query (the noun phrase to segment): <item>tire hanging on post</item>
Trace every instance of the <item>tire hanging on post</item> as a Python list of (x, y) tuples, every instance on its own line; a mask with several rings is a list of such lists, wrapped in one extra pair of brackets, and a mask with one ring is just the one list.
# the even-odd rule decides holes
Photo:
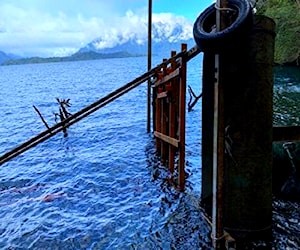
[(213, 4), (203, 11), (196, 20), (194, 24), (193, 31), (194, 39), (199, 49), (204, 52), (208, 51), (215, 52), (219, 52), (232, 46), (236, 43), (237, 37), (241, 36), (244, 32), (248, 32), (248, 28), (252, 26), (252, 8), (247, 0), (228, 0), (228, 7), (223, 11), (227, 11), (231, 24), (223, 30), (216, 31), (216, 14), (217, 8), (215, 4)]

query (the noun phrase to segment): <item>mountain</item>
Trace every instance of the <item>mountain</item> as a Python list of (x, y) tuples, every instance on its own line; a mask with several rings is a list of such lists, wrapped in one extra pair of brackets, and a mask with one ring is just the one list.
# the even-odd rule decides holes
[[(23, 58), (15, 60), (7, 57), (0, 61), (0, 65), (23, 64), (37, 63), (60, 62), (86, 60), (93, 60), (109, 58), (134, 57), (139, 56), (146, 56), (148, 51), (147, 22), (139, 22), (138, 28), (134, 29), (126, 30), (126, 27), (122, 28), (119, 32), (115, 32), (112, 28), (112, 34), (100, 34), (98, 38), (92, 41), (85, 46), (79, 49), (75, 54), (64, 57), (55, 57), (43, 58), (39, 57)], [(187, 43), (189, 48), (193, 47), (195, 43), (192, 34), (192, 25), (183, 19), (178, 17), (174, 22), (166, 21), (157, 21), (153, 23), (152, 36), (152, 54), (157, 55), (162, 58), (169, 58), (172, 50), (180, 52), (182, 43)], [(166, 16), (164, 17), (167, 19), (170, 17)]]
[[(192, 32), (190, 27), (177, 23), (170, 28), (167, 23), (158, 22), (153, 24), (152, 33), (152, 55), (158, 55), (163, 58), (166, 57), (170, 57), (170, 52), (173, 50), (180, 52), (182, 42), (183, 43), (187, 43), (189, 48), (195, 45), (194, 39), (192, 37)], [(148, 45), (147, 34), (141, 37), (141, 34), (137, 32), (138, 33), (125, 34), (127, 33), (121, 34), (121, 33), (114, 37), (111, 42), (104, 38), (100, 36), (100, 37), (92, 41), (85, 46), (79, 49), (78, 53), (83, 53), (92, 51), (99, 53), (106, 53), (127, 52), (134, 55), (147, 55)]]
[[(140, 44), (135, 40), (131, 40), (124, 43), (111, 48), (107, 48), (99, 49), (94, 45), (97, 41), (97, 40), (90, 43), (78, 51), (77, 54), (89, 52), (104, 53), (109, 53), (126, 52), (133, 55), (147, 55), (148, 47), (147, 43)], [(182, 42), (183, 43), (187, 43), (190, 49), (194, 44), (194, 40), (192, 39), (187, 39), (189, 40), (184, 40), (173, 42), (169, 42), (168, 40), (160, 41), (152, 41), (152, 54), (154, 55), (158, 55), (162, 57), (170, 57), (170, 52), (173, 50), (177, 50), (175, 51), (180, 52)]]
[(11, 54), (6, 54), (5, 52), (1, 51), (0, 52), (0, 65), (6, 61), (13, 59), (16, 59), (21, 57)]
[(60, 62), (78, 61), (89, 60), (94, 60), (112, 58), (120, 58), (137, 56), (126, 52), (104, 53), (99, 53), (92, 51), (88, 51), (86, 52), (76, 53), (70, 56), (62, 57), (50, 57), (46, 58), (38, 57), (23, 58), (17, 59), (12, 59), (4, 61), (1, 65), (10, 65), (29, 64), (45, 63)]

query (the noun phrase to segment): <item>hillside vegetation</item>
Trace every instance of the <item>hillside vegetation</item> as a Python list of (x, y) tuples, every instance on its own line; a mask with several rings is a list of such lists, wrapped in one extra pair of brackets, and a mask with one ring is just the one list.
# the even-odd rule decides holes
[(288, 64), (300, 66), (300, 0), (258, 0), (257, 6), (258, 14), (263, 14), (272, 18), (273, 18), (276, 23), (276, 27), (275, 58), (275, 62), (279, 64)]
[(64, 57), (50, 57), (48, 58), (34, 57), (17, 59), (13, 60), (14, 59), (4, 61), (2, 64), (0, 61), (0, 65), (11, 65), (26, 64), (48, 63), (57, 62), (65, 62), (76, 61), (91, 60), (95, 60), (112, 58), (116, 58), (133, 57), (143, 56), (144, 55), (132, 54), (126, 52), (104, 53), (98, 53), (91, 51), (87, 52), (81, 53), (76, 53), (70, 56)]

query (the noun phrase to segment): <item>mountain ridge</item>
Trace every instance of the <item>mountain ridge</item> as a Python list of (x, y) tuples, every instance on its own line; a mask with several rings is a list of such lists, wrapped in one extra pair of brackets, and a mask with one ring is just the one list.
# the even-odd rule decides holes
[[(133, 33), (123, 32), (118, 33), (114, 38), (105, 34), (101, 34), (96, 38), (79, 49), (72, 55), (61, 57), (46, 57), (48, 58), (37, 57), (23, 58), (15, 60), (14, 58), (4, 58), (0, 64), (1, 65), (24, 64), (37, 63), (59, 62), (85, 60), (91, 60), (111, 58), (147, 56), (148, 52), (148, 38), (146, 33), (147, 29), (147, 23), (140, 23), (141, 26), (144, 33), (142, 35), (139, 31)], [(164, 58), (170, 57), (170, 51), (180, 51), (182, 43), (187, 43), (189, 47), (193, 47), (195, 43), (192, 37), (192, 32), (190, 24), (185, 22), (181, 22), (179, 20), (170, 26), (167, 22), (154, 22), (152, 32), (152, 55), (158, 55)]]
[(0, 51), (0, 65), (6, 61), (14, 59), (22, 58), (21, 57), (13, 54), (7, 53), (3, 52), (5, 51)]
[(39, 57), (35, 57), (16, 59), (11, 59), (3, 62), (1, 65), (10, 65), (31, 64), (46, 63), (63, 62), (79, 61), (90, 60), (96, 60), (103, 59), (116, 58), (133, 57), (144, 56), (142, 55), (134, 55), (129, 53), (125, 51), (123, 51), (112, 53), (99, 53), (91, 51), (87, 52), (80, 53), (76, 52), (70, 56), (62, 57), (49, 57), (45, 58)]

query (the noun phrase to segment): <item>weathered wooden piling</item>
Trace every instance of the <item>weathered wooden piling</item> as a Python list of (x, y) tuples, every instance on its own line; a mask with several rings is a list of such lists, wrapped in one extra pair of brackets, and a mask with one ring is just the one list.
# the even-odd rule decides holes
[[(223, 212), (223, 221), (224, 229), (237, 239), (264, 239), (271, 234), (272, 212), (272, 129), (273, 107), (273, 63), (275, 28), (273, 20), (262, 16), (255, 16), (253, 26), (249, 33), (234, 49), (225, 50), (220, 53), (222, 58), (221, 64), (224, 90), (224, 123), (225, 129), (224, 134), (225, 150), (223, 199), (224, 203)], [(213, 146), (213, 132), (214, 54), (205, 52), (203, 69), (202, 146), (202, 203), (205, 207), (209, 214), (211, 210), (212, 184)]]
[(232, 53), (226, 53), (226, 61), (224, 79), (226, 86), (224, 95), (225, 101), (225, 139), (227, 143), (226, 151), (227, 157), (225, 173), (224, 212), (224, 220), (225, 230), (239, 238), (264, 238), (271, 235), (272, 213), (272, 150), (273, 104), (273, 64), (275, 29), (275, 24), (272, 19), (262, 16), (255, 16), (253, 27), (249, 35), (248, 44), (242, 48), (243, 52), (236, 56), (232, 57)]

